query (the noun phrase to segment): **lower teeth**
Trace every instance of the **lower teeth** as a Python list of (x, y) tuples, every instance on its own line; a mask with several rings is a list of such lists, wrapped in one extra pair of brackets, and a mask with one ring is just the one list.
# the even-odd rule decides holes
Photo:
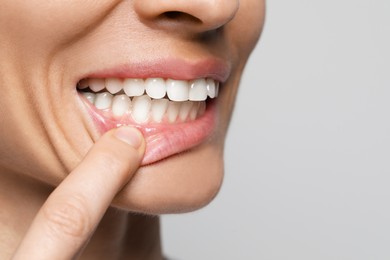
[(131, 98), (123, 94), (113, 95), (108, 92), (97, 93), (97, 94), (89, 92), (81, 92), (86, 99), (98, 109), (117, 119), (131, 118), (138, 123), (148, 123), (153, 122), (158, 123), (165, 122), (172, 123), (192, 121), (203, 115), (206, 108), (206, 101), (185, 101), (179, 102), (175, 101), (171, 101), (166, 98), (158, 99), (152, 99), (147, 95)]

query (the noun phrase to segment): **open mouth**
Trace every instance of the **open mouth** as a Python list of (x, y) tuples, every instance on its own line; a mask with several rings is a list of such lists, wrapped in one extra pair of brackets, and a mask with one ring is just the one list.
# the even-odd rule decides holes
[(149, 165), (183, 152), (206, 146), (214, 141), (214, 135), (218, 133), (219, 121), (219, 102), (217, 98), (220, 90), (228, 79), (232, 68), (228, 62), (214, 57), (210, 57), (193, 61), (174, 58), (135, 63), (114, 64), (103, 69), (88, 72), (77, 81), (77, 92), (85, 110), (90, 130), (96, 138), (113, 128), (123, 125), (133, 126), (141, 131), (146, 141), (146, 149), (142, 165)]
[(100, 78), (89, 77), (81, 80), (77, 83), (77, 90), (87, 109), (98, 131), (102, 134), (110, 129), (123, 125), (130, 125), (136, 127), (143, 133), (147, 145), (142, 165), (148, 165), (190, 149), (202, 143), (210, 137), (216, 128), (216, 104), (214, 100), (218, 97), (220, 81), (207, 77), (190, 80), (178, 80), (167, 78), (116, 78), (112, 77)]
[(87, 78), (78, 82), (77, 87), (79, 93), (83, 95), (88, 102), (95, 107), (104, 118), (117, 122), (117, 125), (122, 124), (139, 124), (143, 125), (152, 124), (175, 124), (193, 121), (203, 116), (206, 110), (207, 105), (210, 101), (218, 96), (219, 88), (219, 82), (210, 78), (202, 78), (191, 80), (180, 80), (157, 78), (138, 79), (134, 78)]

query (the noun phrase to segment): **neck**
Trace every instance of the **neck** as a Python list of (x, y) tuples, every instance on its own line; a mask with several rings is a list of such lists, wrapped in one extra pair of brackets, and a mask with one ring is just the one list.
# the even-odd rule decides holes
[[(157, 259), (161, 260), (162, 256), (160, 243), (159, 222), (159, 218), (132, 214), (122, 210), (113, 208), (109, 208), (84, 251), (80, 259)], [(27, 231), (34, 217), (53, 189), (48, 186), (15, 174), (4, 174), (3, 171), (0, 175), (0, 231), (0, 259), (8, 259), (14, 251)]]

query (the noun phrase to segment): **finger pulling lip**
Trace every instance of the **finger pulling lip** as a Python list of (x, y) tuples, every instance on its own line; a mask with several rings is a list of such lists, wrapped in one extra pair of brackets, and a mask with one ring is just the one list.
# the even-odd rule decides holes
[[(145, 155), (142, 162), (143, 166), (158, 162), (171, 156), (191, 149), (207, 141), (214, 134), (217, 124), (217, 101), (208, 99), (206, 110), (202, 115), (194, 120), (170, 124), (166, 122), (158, 123), (148, 122), (150, 123), (141, 124), (127, 120), (119, 120), (108, 116), (89, 102), (79, 92), (79, 96), (87, 109), (87, 113), (92, 120), (93, 124), (99, 135), (103, 134), (109, 130), (124, 125), (129, 125), (138, 128), (143, 134), (146, 141), (146, 148)], [(146, 64), (128, 64), (117, 66), (112, 68), (86, 74), (83, 78), (149, 78), (154, 77), (178, 79), (179, 80), (191, 80), (201, 78), (211, 78), (222, 83), (229, 77), (230, 71), (230, 65), (217, 59), (210, 59), (195, 63), (191, 63), (176, 59), (171, 59), (168, 61), (159, 61)]]

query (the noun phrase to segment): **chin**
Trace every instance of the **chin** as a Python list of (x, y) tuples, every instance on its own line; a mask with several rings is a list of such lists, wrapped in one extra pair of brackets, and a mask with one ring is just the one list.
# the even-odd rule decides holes
[(112, 205), (129, 211), (143, 214), (154, 215), (173, 213), (181, 213), (193, 211), (201, 208), (210, 203), (217, 194), (220, 189), (223, 178), (223, 148), (212, 144), (204, 144), (189, 151), (178, 154), (148, 166), (141, 167), (133, 178), (117, 196)]

